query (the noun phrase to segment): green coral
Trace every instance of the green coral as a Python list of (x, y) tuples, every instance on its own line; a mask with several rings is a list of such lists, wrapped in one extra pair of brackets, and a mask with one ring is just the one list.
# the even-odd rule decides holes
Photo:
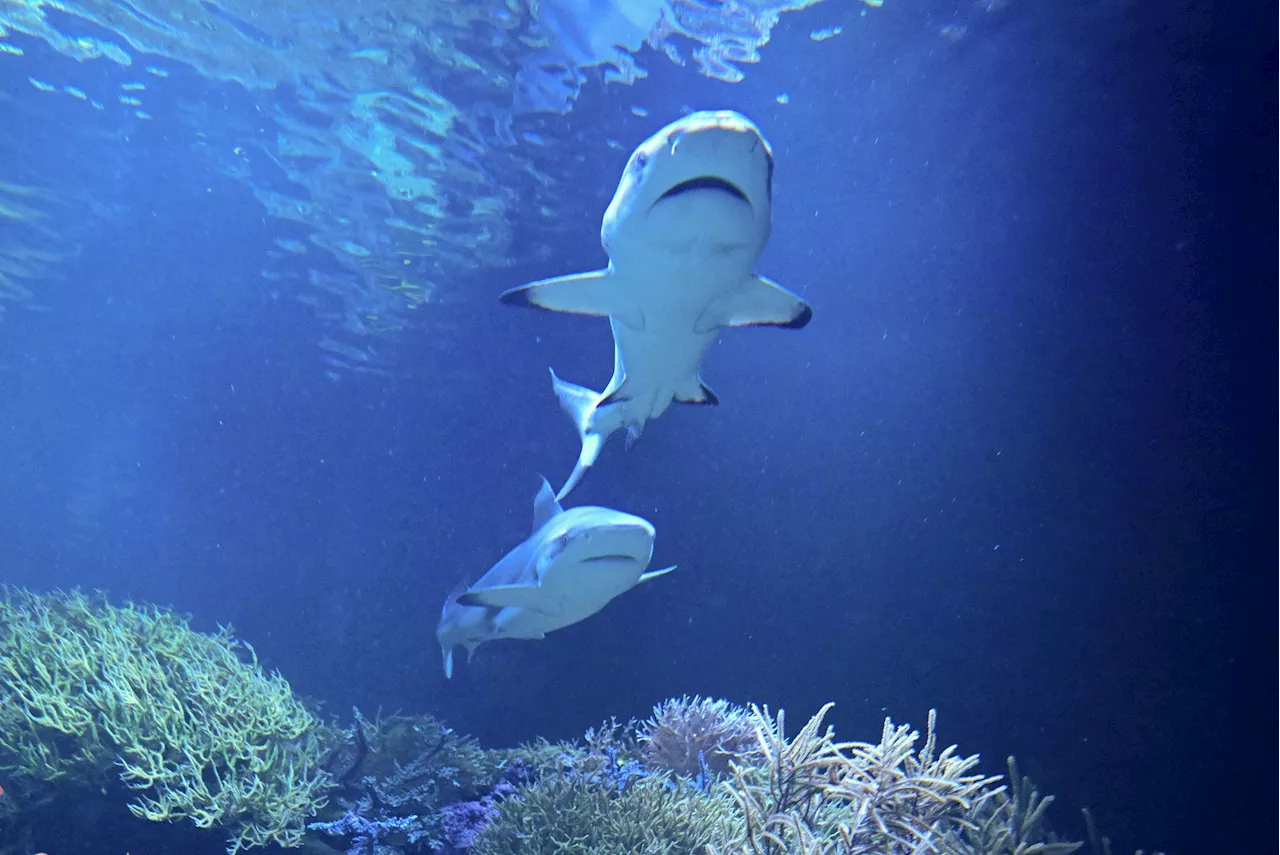
[(480, 834), (471, 850), (473, 855), (569, 855), (580, 852), (595, 855), (661, 855), (698, 852), (707, 844), (732, 839), (737, 829), (733, 801), (724, 794), (707, 794), (688, 788), (673, 787), (665, 777), (641, 776), (620, 791), (597, 779), (579, 775), (549, 775), (501, 802), (498, 820)]
[(229, 852), (266, 844), (300, 845), (308, 818), (324, 803), (330, 780), (321, 769), (326, 729), (295, 696), (281, 675), (262, 671), (250, 646), (233, 638), (229, 627), (212, 634), (194, 632), (185, 619), (160, 608), (131, 604), (114, 608), (102, 596), (87, 597), (77, 590), (40, 595), (7, 587), (0, 602), (0, 768), (19, 782), (103, 781), (114, 766), (136, 797), (128, 806), (136, 816), (155, 821), (188, 819), (201, 828), (220, 827), (230, 832)]
[(594, 855), (660, 855), (702, 852), (708, 844), (732, 840), (742, 825), (729, 793), (703, 791), (663, 770), (644, 768), (636, 721), (621, 723), (612, 718), (585, 732), (582, 742), (551, 743), (543, 739), (500, 754), (503, 763), (522, 761), (531, 770), (534, 781), (499, 802), (498, 820), (478, 835), (471, 855), (568, 855), (579, 852)]

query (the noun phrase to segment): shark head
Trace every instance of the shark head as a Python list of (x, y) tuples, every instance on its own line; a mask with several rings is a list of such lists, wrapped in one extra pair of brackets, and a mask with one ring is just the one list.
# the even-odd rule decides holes
[(641, 572), (651, 559), (655, 533), (654, 526), (642, 518), (609, 508), (586, 506), (563, 511), (539, 535), (541, 546), (538, 562), (539, 583), (549, 588), (571, 579), (581, 581), (592, 573), (591, 567), (626, 561), (639, 565)]
[(628, 244), (661, 242), (666, 235), (689, 236), (692, 228), (714, 242), (720, 236), (762, 247), (770, 232), (771, 192), (774, 161), (771, 147), (753, 122), (735, 111), (698, 111), (671, 123), (643, 142), (632, 154), (602, 223), (602, 242), (612, 258), (627, 252)]

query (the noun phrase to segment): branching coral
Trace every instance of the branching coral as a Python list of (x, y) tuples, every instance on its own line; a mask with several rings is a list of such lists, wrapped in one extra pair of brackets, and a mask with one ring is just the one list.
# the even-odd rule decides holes
[[(925, 853), (956, 855), (970, 851), (967, 835), (980, 831), (974, 817), (994, 816), (997, 810), (986, 811), (985, 804), (1003, 792), (999, 778), (970, 773), (978, 763), (978, 756), (960, 757), (954, 745), (937, 753), (935, 712), (931, 711), (924, 746), (915, 750), (920, 733), (886, 719), (879, 744), (835, 741), (833, 728), (821, 726), (831, 704), (824, 706), (791, 740), (786, 739), (784, 713), (773, 716), (752, 705), (751, 712), (764, 761), (757, 767), (733, 764), (733, 780), (727, 785), (745, 821), (742, 833), (722, 850), (710, 850), (745, 855), (898, 855)], [(1045, 855), (1056, 855), (1070, 850), (1044, 850)], [(1023, 849), (1018, 855), (1030, 855), (1037, 850)]]
[(1081, 847), (1082, 843), (1061, 841), (1043, 828), (1045, 813), (1054, 800), (1053, 796), (1041, 796), (1029, 779), (1020, 776), (1014, 759), (1011, 755), (1008, 759), (1008, 785), (993, 793), (970, 811), (967, 824), (960, 832), (950, 837), (951, 851), (965, 855), (1070, 855)]
[(325, 801), (329, 777), (321, 771), (323, 725), (295, 698), (283, 676), (263, 672), (250, 645), (235, 640), (227, 627), (212, 635), (193, 632), (184, 619), (162, 609), (131, 604), (119, 608), (76, 591), (41, 595), (7, 588), (0, 603), (0, 716), (0, 768), (19, 779), (51, 782), (70, 777), (85, 781), (100, 780), (115, 766), (121, 780), (138, 794), (129, 807), (136, 816), (155, 821), (188, 819), (201, 828), (219, 827), (230, 831), (230, 852), (271, 843), (292, 847), (301, 843), (306, 821)]

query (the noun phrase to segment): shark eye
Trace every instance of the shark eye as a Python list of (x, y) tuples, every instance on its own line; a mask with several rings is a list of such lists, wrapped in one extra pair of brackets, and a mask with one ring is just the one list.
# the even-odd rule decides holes
[(643, 153), (637, 153), (635, 161), (635, 168), (638, 170), (642, 170), (646, 168), (648, 161), (648, 156)]

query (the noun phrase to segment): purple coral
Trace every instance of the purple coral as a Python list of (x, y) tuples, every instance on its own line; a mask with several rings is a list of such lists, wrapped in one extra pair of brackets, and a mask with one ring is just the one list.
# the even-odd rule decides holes
[(443, 807), (439, 813), (440, 829), (448, 846), (456, 850), (468, 849), (473, 847), (476, 837), (498, 817), (498, 809), (491, 794), (474, 801), (459, 802)]
[(412, 844), (422, 842), (427, 836), (427, 829), (419, 816), (387, 816), (371, 817), (363, 815), (359, 810), (350, 810), (336, 821), (309, 824), (308, 828), (328, 835), (346, 838), (351, 842), (346, 855), (380, 855), (385, 852), (397, 850), (387, 845), (389, 840), (402, 840)]
[(440, 855), (453, 855), (470, 849), (481, 832), (498, 819), (500, 801), (513, 795), (519, 787), (532, 782), (533, 769), (522, 760), (516, 759), (504, 769), (501, 779), (487, 795), (474, 800), (457, 802), (444, 806), (437, 814), (441, 834), (445, 841), (445, 847), (440, 850)]

